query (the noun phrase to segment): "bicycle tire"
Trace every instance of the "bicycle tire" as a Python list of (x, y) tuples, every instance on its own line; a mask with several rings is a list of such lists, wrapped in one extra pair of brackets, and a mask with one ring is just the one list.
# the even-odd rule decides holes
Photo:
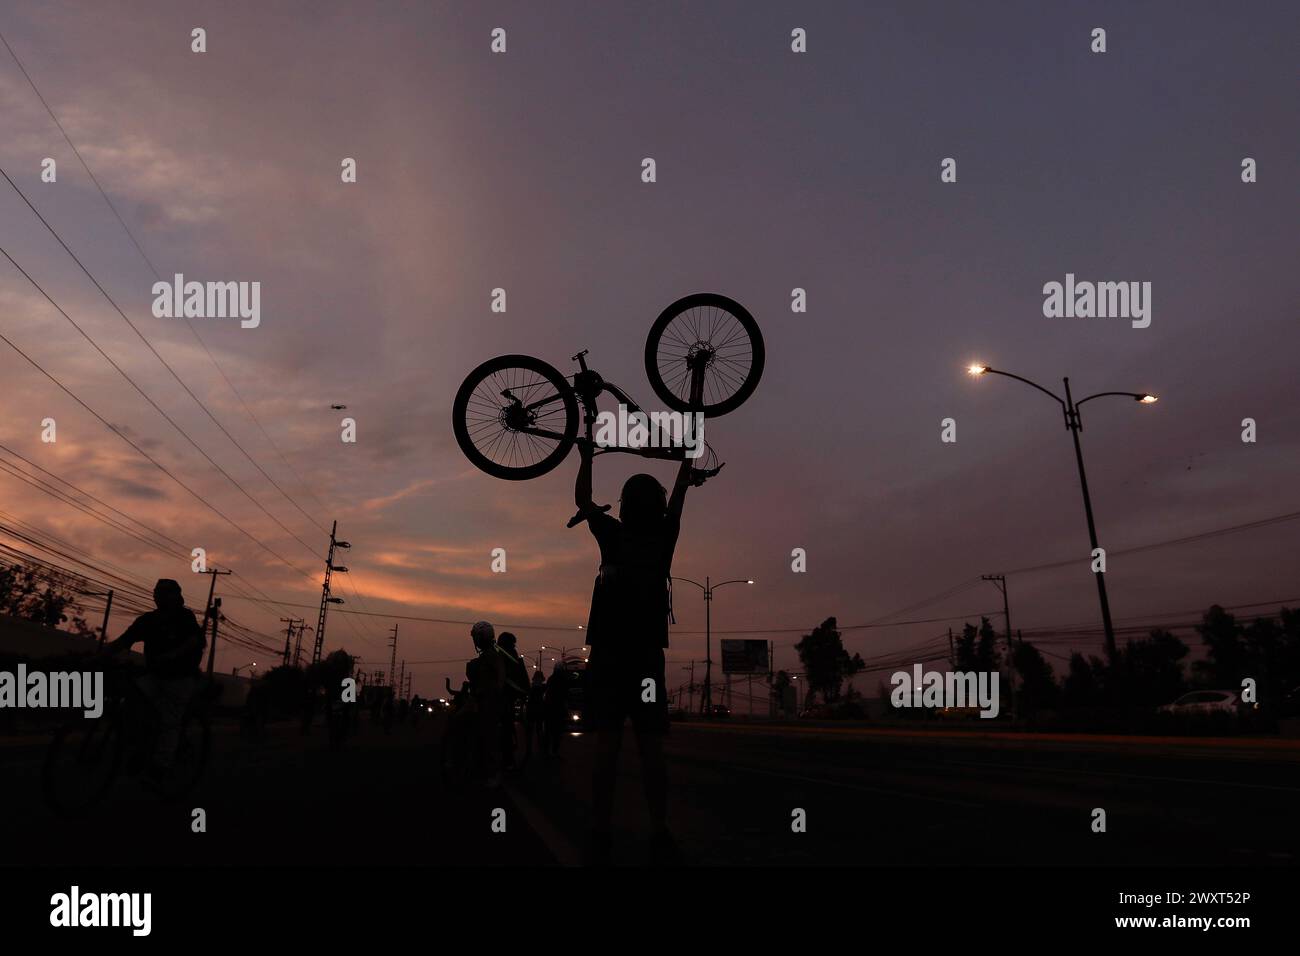
[[(761, 377), (765, 362), (765, 348), (760, 329), (750, 313), (736, 301), (716, 293), (697, 293), (677, 300), (664, 309), (652, 326), (647, 339), (644, 358), (646, 373), (654, 392), (671, 409), (681, 412), (702, 412), (709, 417), (718, 417), (736, 409), (753, 393)], [(701, 406), (695, 407), (665, 380), (660, 358), (664, 336), (672, 322), (680, 316), (695, 309), (720, 311), (733, 319), (745, 335), (749, 349), (749, 366), (739, 384), (732, 389), (720, 369), (706, 385), (706, 402)], [(699, 345), (732, 348), (731, 339), (721, 343), (710, 342), (707, 336), (693, 343), (682, 341), (690, 350)], [(729, 326), (719, 322), (714, 331), (729, 330)], [(717, 399), (712, 402), (707, 399), (711, 385)], [(732, 368), (732, 374), (741, 374)], [(719, 359), (727, 363), (731, 359)]]
[[(506, 480), (525, 480), (542, 476), (558, 466), (575, 444), (579, 423), (578, 399), (567, 379), (551, 365), (532, 356), (514, 354), (498, 356), (481, 364), (471, 372), (462, 383), (454, 399), (452, 414), (454, 435), (463, 453), (477, 468), (494, 477)], [(473, 425), (468, 419), (470, 402), (477, 390), (489, 377), (509, 370), (528, 371), (541, 376), (560, 395), (564, 414), (563, 436), (552, 451), (537, 461), (514, 466), (491, 458), (475, 443), (470, 427), (481, 428), (490, 421), (486, 418)], [(502, 434), (510, 432), (510, 428), (502, 427)]]

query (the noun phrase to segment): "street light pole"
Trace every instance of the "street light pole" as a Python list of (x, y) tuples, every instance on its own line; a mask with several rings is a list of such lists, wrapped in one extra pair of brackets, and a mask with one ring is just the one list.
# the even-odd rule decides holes
[[(1093, 394), (1075, 402), (1072, 397), (1068, 377), (1064, 378), (1065, 399), (1032, 381), (1017, 375), (977, 364), (968, 367), (968, 372), (977, 377), (989, 373), (1011, 378), (1028, 385), (1048, 395), (1061, 405), (1067, 429), (1071, 431), (1072, 435), (1089, 533), (1092, 552), (1098, 550), (1098, 542), (1079, 436), (1082, 427), (1079, 409), (1083, 403), (1098, 397), (1111, 396), (1129, 397), (1143, 404), (1153, 404), (1158, 400), (1150, 393), (1110, 391)], [(1115, 640), (1103, 571), (1099, 570), (1093, 573), (1097, 584), (1103, 623), (1108, 660), (1113, 663), (1116, 655)]]
[(740, 583), (753, 584), (753, 579), (735, 579), (722, 582), (718, 585), (711, 585), (710, 577), (706, 575), (706, 582), (702, 584), (691, 579), (673, 576), (671, 580), (689, 583), (701, 589), (703, 593), (706, 607), (706, 649), (705, 676), (702, 689), (701, 714), (707, 714), (712, 703), (711, 696), (711, 604), (714, 591), (729, 584)]
[[(1067, 405), (1067, 424), (1072, 434), (1092, 552), (1094, 556), (1099, 547), (1079, 436), (1082, 426), (1077, 406), (1073, 403), (1068, 376), (1064, 380)], [(1099, 570), (1093, 573), (1097, 584), (1108, 658), (1113, 664), (1116, 654), (1116, 648), (1113, 627), (1105, 582), (1105, 573)]]

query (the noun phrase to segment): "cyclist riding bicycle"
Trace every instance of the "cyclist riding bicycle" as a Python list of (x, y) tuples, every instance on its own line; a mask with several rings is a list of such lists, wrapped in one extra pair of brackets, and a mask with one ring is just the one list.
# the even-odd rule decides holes
[(158, 730), (153, 768), (160, 775), (166, 775), (173, 770), (185, 710), (195, 692), (200, 674), (199, 668), (206, 638), (193, 612), (186, 607), (180, 584), (173, 579), (159, 579), (152, 591), (156, 609), (142, 614), (116, 639), (105, 646), (105, 653), (111, 655), (126, 651), (139, 642), (144, 643), (145, 673), (136, 679), (136, 684), (154, 709)]

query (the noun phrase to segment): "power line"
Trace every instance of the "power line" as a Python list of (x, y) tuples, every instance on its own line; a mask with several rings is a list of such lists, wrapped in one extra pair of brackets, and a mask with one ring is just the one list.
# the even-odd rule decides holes
[(0, 339), (99, 421), (112, 431), (155, 467), (211, 511), (273, 557), (303, 576), (311, 579), (311, 575), (296, 566), (265, 544), (204, 498), (177, 477), (136, 443), (108, 421), (66, 386), (56, 377), (46, 370), (1, 332)]
[[(315, 554), (311, 547), (299, 537), (264, 506), (236, 479), (231, 475), (210, 455), (198, 443), (185, 429), (181, 426), (114, 360), (110, 357), (88, 333), (64, 310), (55, 302), (26, 270), (14, 260), (7, 250), (0, 247), (0, 251), (28, 280), (122, 377), (180, 434), (226, 479), (285, 532), (296, 540), (311, 553)], [(130, 322), (90, 273), (87, 270), (87, 274), (123, 318), (130, 324)], [(0, 173), (7, 181), (9, 177), (1, 168)], [(81, 265), (69, 248), (68, 253)], [(54, 234), (62, 244), (62, 239), (55, 232)], [(151, 351), (153, 347), (145, 340)], [(190, 392), (197, 403), (199, 400)], [(84, 272), (86, 267), (82, 266)]]
[[(98, 192), (142, 259), (158, 281), (163, 281), (160, 273), (143, 249), (141, 244), (127, 224), (89, 166), (86, 160), (37, 86), (35, 82), (5, 37), (0, 32), (0, 39), (27, 81), (38, 99), (71, 149)], [(181, 317), (211, 362), (250, 418), (262, 433), (285, 465), (309, 494), (316, 499), (318, 505), (324, 506), (293, 468), (270, 436), (262, 426), (252, 410), (221, 367), (196, 329), (187, 316), (182, 315)], [(214, 422), (267, 479), (310, 521), (324, 532), (325, 528), (300, 506), (297, 501), (290, 496), (261, 467), (208, 410), (204, 408)], [(188, 388), (162, 358), (158, 357), (188, 393)], [(137, 335), (141, 334), (136, 329)]]

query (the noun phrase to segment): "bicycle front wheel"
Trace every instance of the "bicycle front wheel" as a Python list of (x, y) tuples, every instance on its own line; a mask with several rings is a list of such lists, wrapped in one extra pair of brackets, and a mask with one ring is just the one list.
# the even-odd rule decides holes
[[(700, 293), (679, 299), (664, 310), (652, 326), (645, 348), (645, 365), (647, 376), (655, 392), (671, 409), (682, 412), (701, 412), (710, 417), (716, 417), (734, 410), (752, 394), (761, 376), (765, 360), (765, 347), (757, 323), (745, 308), (730, 298), (712, 293)], [(702, 405), (691, 405), (692, 363), (701, 363), (705, 367)]]
[(472, 371), (462, 384), (453, 402), (453, 428), (458, 444), (472, 464), (492, 476), (508, 480), (523, 480), (538, 477), (554, 469), (567, 455), (575, 442), (579, 422), (578, 399), (565, 377), (547, 363), (527, 355), (505, 355), (489, 360)]
[(43, 787), (47, 804), (57, 812), (71, 816), (87, 811), (103, 799), (119, 773), (123, 755), (123, 730), (120, 712), (115, 710), (111, 715), (98, 719), (83, 719), (69, 724), (59, 730), (49, 745), (43, 770)]

